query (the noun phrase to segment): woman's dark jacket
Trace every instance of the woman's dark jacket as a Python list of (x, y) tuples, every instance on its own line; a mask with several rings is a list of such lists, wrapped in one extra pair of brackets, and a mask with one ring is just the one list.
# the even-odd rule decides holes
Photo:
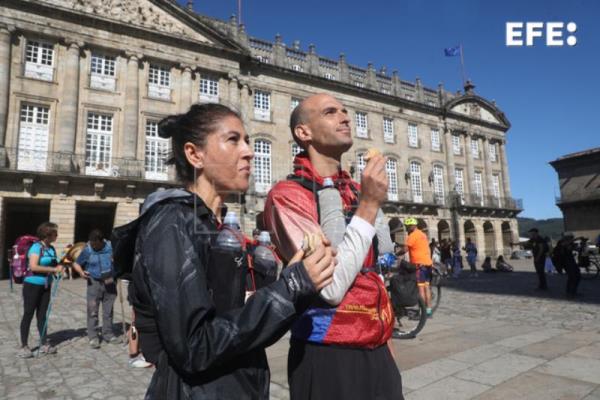
[[(296, 304), (305, 304), (316, 292), (302, 264), (298, 263), (283, 270), (281, 279), (257, 292), (238, 308), (217, 312), (213, 298), (215, 293), (231, 291), (231, 284), (212, 288), (207, 277), (211, 248), (217, 234), (217, 222), (213, 213), (197, 195), (178, 189), (153, 193), (148, 197), (143, 208), (135, 248), (135, 257), (130, 295), (136, 314), (136, 325), (141, 320), (140, 337), (156, 337), (160, 351), (155, 354), (156, 368), (146, 395), (146, 399), (268, 399), (270, 375), (264, 348), (279, 339), (289, 328), (296, 316), (304, 310)], [(141, 340), (143, 353), (145, 341)]]

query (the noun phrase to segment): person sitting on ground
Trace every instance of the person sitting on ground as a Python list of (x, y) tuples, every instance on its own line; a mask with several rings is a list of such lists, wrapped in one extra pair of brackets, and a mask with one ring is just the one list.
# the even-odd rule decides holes
[(513, 268), (509, 263), (505, 261), (504, 257), (501, 255), (497, 257), (496, 264), (496, 270), (502, 272), (512, 272)]
[(483, 270), (483, 271), (487, 273), (495, 272), (497, 271), (492, 268), (491, 258), (490, 256), (486, 256), (483, 263), (481, 267)]

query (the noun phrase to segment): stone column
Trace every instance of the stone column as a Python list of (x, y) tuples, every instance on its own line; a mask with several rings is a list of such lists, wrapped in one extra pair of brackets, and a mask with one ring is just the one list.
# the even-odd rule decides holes
[(141, 55), (126, 54), (128, 59), (127, 64), (127, 71), (125, 95), (124, 120), (124, 125), (121, 134), (121, 156), (125, 158), (132, 159), (136, 158), (138, 132), (139, 114), (139, 66)]
[(510, 182), (509, 174), (508, 165), (505, 147), (505, 142), (500, 142), (498, 148), (499, 146), (499, 154), (501, 165), (502, 177), (502, 181), (504, 196), (508, 198), (511, 197)]
[(444, 136), (444, 149), (446, 156), (446, 162), (447, 166), (446, 171), (447, 175), (447, 179), (446, 179), (448, 187), (447, 194), (455, 190), (455, 177), (454, 172), (455, 166), (453, 150), (452, 143), (452, 135), (449, 129), (445, 129), (443, 136)]
[(180, 106), (179, 108), (181, 112), (187, 112), (193, 102), (192, 75), (192, 70), (190, 66), (186, 65), (181, 65), (182, 68), (180, 80)]
[[(0, 25), (0, 156), (4, 156), (3, 151), (5, 139), (7, 124), (8, 108), (10, 93), (9, 94), (10, 80), (11, 47), (12, 29), (5, 25)], [(1, 166), (4, 158), (0, 158), (0, 164)]]
[[(239, 81), (238, 77), (233, 75), (229, 77), (228, 84), (228, 91), (229, 103), (233, 108), (239, 112), (241, 112), (240, 96)], [(249, 117), (243, 115), (241, 117)]]
[(115, 216), (114, 226), (120, 226), (128, 223), (134, 220), (139, 216), (139, 211), (140, 205), (137, 201), (127, 202), (123, 201), (118, 203), (117, 202), (117, 206)]
[(492, 170), (491, 161), (489, 157), (488, 140), (487, 138), (483, 137), (480, 143), (481, 146), (484, 165), (485, 180), (487, 184), (487, 189), (486, 191), (488, 196), (493, 197), (494, 195), (493, 191), (492, 176)]
[(51, 200), (50, 207), (50, 220), (58, 225), (58, 236), (57, 241), (54, 245), (58, 252), (60, 253), (63, 248), (68, 244), (74, 242), (76, 205), (76, 201), (71, 198), (55, 198)]
[(392, 94), (397, 97), (401, 97), (401, 82), (398, 71), (397, 70), (393, 70), (392, 75)]
[(466, 133), (464, 136), (464, 141), (465, 145), (464, 147), (466, 163), (466, 170), (465, 179), (467, 183), (466, 185), (468, 188), (469, 198), (473, 200), (475, 193), (474, 174), (473, 161), (473, 157), (471, 147), (471, 143), (472, 139), (470, 134)]
[(57, 138), (58, 138), (58, 146), (54, 145), (58, 152), (58, 167), (61, 171), (70, 172), (70, 155), (74, 153), (77, 133), (77, 124), (79, 97), (80, 57), (80, 50), (83, 44), (72, 42), (67, 42), (67, 54), (65, 60), (63, 87), (59, 115)]
[[(495, 238), (496, 253), (495, 256), (497, 259), (498, 255), (503, 255), (504, 246), (503, 237), (502, 226), (502, 222), (501, 220), (497, 220), (493, 222)], [(495, 262), (495, 259), (491, 260)]]
[(283, 44), (281, 35), (277, 34), (275, 38), (275, 43), (273, 46), (273, 63), (278, 66), (285, 67), (286, 61), (286, 50), (284, 44)]
[(253, 100), (251, 96), (251, 89), (247, 83), (242, 83), (240, 90), (240, 111), (242, 116), (245, 120), (245, 123), (249, 123), (253, 118), (254, 109)]
[(2, 279), (8, 276), (8, 269), (4, 267), (7, 265), (7, 260), (5, 256), (5, 251), (4, 244), (6, 239), (5, 234), (6, 236), (6, 228), (4, 208), (4, 199), (0, 195), (0, 278)]

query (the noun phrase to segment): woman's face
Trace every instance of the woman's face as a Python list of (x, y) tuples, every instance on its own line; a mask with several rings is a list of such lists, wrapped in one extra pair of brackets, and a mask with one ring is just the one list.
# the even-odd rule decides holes
[(240, 119), (233, 116), (228, 116), (221, 120), (215, 127), (214, 131), (207, 136), (206, 143), (202, 150), (204, 157), (202, 172), (203, 176), (214, 185), (216, 191), (221, 194), (227, 194), (227, 192), (245, 192), (249, 186), (249, 178), (251, 170), (251, 161), (254, 156), (249, 143), (249, 138)]
[(56, 241), (58, 235), (56, 231), (52, 231), (47, 235), (46, 239), (47, 243), (52, 243)]

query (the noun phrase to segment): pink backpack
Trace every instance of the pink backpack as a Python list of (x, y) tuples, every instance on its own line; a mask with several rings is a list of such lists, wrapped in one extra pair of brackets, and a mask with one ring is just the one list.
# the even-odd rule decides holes
[(17, 239), (12, 247), (12, 254), (13, 254), (10, 266), (12, 273), (13, 281), (17, 284), (22, 284), (26, 277), (32, 275), (32, 273), (29, 267), (28, 259), (27, 255), (31, 246), (35, 243), (39, 241), (39, 238), (29, 235), (25, 235), (18, 238)]

